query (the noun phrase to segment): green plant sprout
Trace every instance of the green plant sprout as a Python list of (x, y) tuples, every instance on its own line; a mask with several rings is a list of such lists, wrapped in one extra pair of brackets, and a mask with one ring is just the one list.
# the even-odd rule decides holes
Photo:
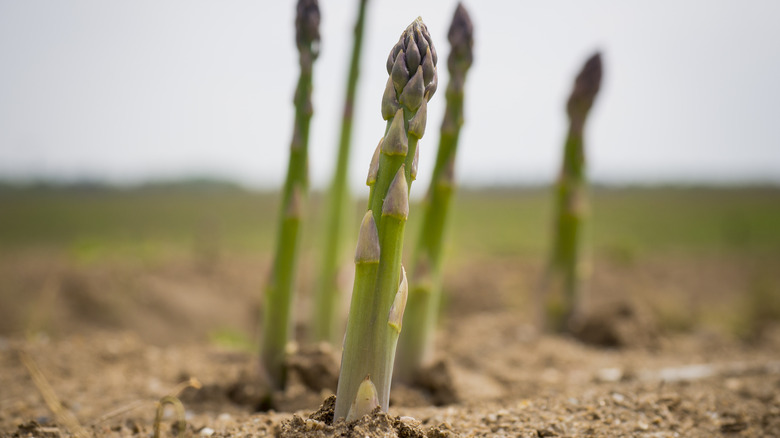
[(425, 200), (422, 225), (413, 259), (413, 268), (410, 275), (412, 285), (409, 297), (409, 307), (405, 317), (406, 330), (400, 337), (396, 367), (396, 380), (412, 384), (418, 372), (432, 357), (435, 332), (441, 294), (442, 268), (442, 250), (450, 202), (454, 189), (454, 166), (460, 131), (463, 121), (464, 86), (467, 73), (473, 61), (473, 26), (468, 13), (461, 3), (457, 5), (448, 34), (451, 50), (447, 62), (450, 78), (446, 91), (446, 108), (441, 127), (438, 151), (432, 178)]
[(307, 165), (308, 155), (309, 126), (313, 111), (311, 100), (313, 62), (318, 57), (320, 13), (317, 0), (299, 0), (297, 4), (296, 27), (296, 41), (299, 53), (300, 74), (294, 98), (295, 116), (288, 171), (283, 191), (282, 205), (280, 212), (276, 251), (272, 269), (265, 293), (261, 347), (261, 361), (271, 387), (275, 389), (284, 389), (286, 382), (286, 347), (290, 337), (291, 327), (291, 311), (298, 256), (299, 242), (303, 205), (308, 185)]
[(576, 78), (573, 90), (567, 102), (567, 113), (570, 121), (570, 125), (564, 148), (562, 167), (555, 188), (555, 209), (552, 251), (542, 289), (543, 318), (546, 329), (556, 332), (570, 331), (572, 322), (581, 303), (581, 284), (584, 273), (582, 251), (582, 231), (588, 212), (587, 181), (585, 169), (584, 126), (590, 109), (599, 90), (602, 76), (601, 54), (597, 53), (589, 58)]
[[(403, 33), (389, 55), (386, 66), (389, 75), (381, 106), (382, 117), (387, 121), (385, 134), (378, 144), (369, 167), (367, 183), (370, 187), (368, 207), (360, 228), (355, 256), (355, 276), (350, 309), (344, 341), (334, 418), (354, 417), (348, 414), (354, 402), (357, 410), (366, 407), (358, 401), (359, 386), (366, 380), (376, 389), (376, 405), (387, 412), (397, 340), (401, 330), (408, 289), (405, 273), (401, 265), (404, 231), (409, 211), (408, 199), (410, 186), (417, 174), (418, 142), (425, 130), (428, 102), (437, 88), (436, 52), (425, 24), (418, 17)], [(373, 400), (372, 396), (359, 398)]]
[(342, 117), (337, 163), (328, 195), (328, 215), (324, 238), (323, 252), (314, 309), (312, 337), (315, 341), (337, 342), (337, 335), (340, 331), (338, 312), (341, 295), (338, 275), (343, 253), (343, 234), (345, 227), (345, 219), (350, 197), (347, 181), (355, 98), (359, 73), (360, 57), (364, 31), (365, 13), (367, 0), (359, 0), (358, 15), (354, 30), (354, 37)]

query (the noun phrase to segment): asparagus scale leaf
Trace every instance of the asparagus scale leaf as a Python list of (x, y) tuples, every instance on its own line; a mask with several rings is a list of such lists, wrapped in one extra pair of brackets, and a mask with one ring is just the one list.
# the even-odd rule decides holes
[(417, 373), (432, 356), (434, 337), (441, 293), (442, 251), (450, 202), (454, 188), (454, 165), (463, 117), (464, 86), (466, 77), (473, 60), (473, 24), (463, 4), (457, 5), (448, 34), (451, 49), (447, 62), (450, 78), (446, 91), (446, 107), (442, 125), (436, 161), (430, 185), (425, 199), (422, 226), (414, 253), (411, 277), (413, 286), (410, 291), (409, 306), (405, 322), (407, 329), (401, 335), (396, 366), (396, 379), (412, 384)]
[(294, 98), (295, 110), (295, 117), (288, 169), (283, 191), (274, 261), (264, 297), (263, 316), (263, 326), (261, 344), (261, 362), (269, 384), (276, 389), (283, 389), (286, 383), (285, 353), (290, 334), (292, 302), (298, 258), (299, 236), (302, 218), (303, 202), (308, 186), (307, 163), (308, 155), (309, 126), (313, 111), (311, 100), (313, 64), (318, 55), (320, 14), (317, 0), (299, 0), (297, 4), (296, 24), (296, 41), (299, 54), (300, 73)]
[(388, 79), (382, 99), (381, 114), (387, 122), (385, 133), (378, 145), (369, 168), (367, 183), (370, 187), (367, 213), (363, 220), (358, 238), (355, 262), (355, 278), (342, 356), (342, 361), (334, 416), (338, 418), (346, 417), (358, 394), (360, 385), (369, 375), (376, 389), (378, 406), (387, 411), (396, 348), (408, 294), (408, 286), (401, 262), (405, 226), (409, 212), (409, 189), (416, 176), (418, 143), (424, 132), (428, 100), (434, 95), (437, 85), (436, 52), (425, 24), (418, 18), (404, 32), (389, 54), (387, 64)]
[(376, 388), (369, 376), (367, 376), (360, 385), (355, 398), (346, 417), (346, 421), (353, 421), (371, 413), (375, 408), (379, 406)]
[(553, 247), (543, 288), (543, 308), (544, 323), (547, 329), (559, 332), (568, 330), (580, 301), (583, 271), (582, 242), (583, 229), (588, 211), (587, 186), (584, 140), (584, 127), (589, 112), (600, 88), (602, 73), (602, 65), (600, 53), (595, 53), (587, 61), (575, 80), (574, 87), (567, 103), (567, 113), (570, 123), (565, 145), (561, 170), (555, 189), (555, 206)]

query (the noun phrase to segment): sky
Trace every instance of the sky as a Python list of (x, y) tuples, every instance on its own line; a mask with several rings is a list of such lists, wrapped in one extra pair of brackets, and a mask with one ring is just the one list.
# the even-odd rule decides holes
[[(465, 118), (455, 176), (464, 185), (543, 184), (555, 180), (567, 125), (565, 102), (582, 63), (596, 50), (602, 52), (605, 78), (585, 131), (589, 175), (594, 181), (619, 184), (780, 182), (780, 25), (780, 2), (772, 0), (605, 1), (558, 0), (526, 2), (482, 0), (464, 3), (475, 25), (474, 65), (467, 79)], [(137, 0), (133, 2), (0, 0), (0, 179), (101, 180), (121, 184), (198, 176), (228, 179), (253, 188), (279, 188), (285, 175), (294, 113), (292, 99), (298, 71), (294, 34), (294, 2)], [(385, 126), (380, 113), (387, 55), (406, 26), (420, 15), (427, 24), (440, 57), (439, 90), (429, 104), (428, 129), (421, 143), (419, 184), (427, 185), (435, 154), (446, 86), (447, 29), (457, 2), (446, 0), (369, 0), (350, 167), (350, 184), (354, 191), (363, 190), (369, 160)], [(314, 109), (310, 145), (310, 174), (314, 188), (326, 188), (334, 165), (357, 0), (322, 0), (321, 54), (314, 67)]]

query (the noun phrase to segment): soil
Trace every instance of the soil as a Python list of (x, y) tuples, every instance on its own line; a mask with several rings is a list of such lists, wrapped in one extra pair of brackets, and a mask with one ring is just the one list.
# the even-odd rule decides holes
[[(214, 332), (252, 333), (258, 320), (257, 292), (268, 260), (223, 256), (205, 268), (197, 258), (134, 263), (111, 261), (82, 265), (55, 254), (31, 253), (0, 259), (0, 379), (0, 436), (45, 437), (77, 435), (149, 437), (153, 434), (157, 404), (168, 393), (183, 402), (185, 425), (182, 432), (172, 409), (167, 407), (161, 423), (161, 435), (222, 436), (365, 436), (434, 437), (457, 436), (562, 437), (599, 436), (680, 437), (780, 437), (780, 324), (763, 320), (759, 329), (739, 332), (708, 323), (713, 320), (742, 321), (744, 296), (757, 275), (776, 292), (780, 274), (757, 266), (756, 261), (724, 257), (667, 257), (631, 263), (600, 258), (591, 281), (592, 311), (582, 323), (579, 338), (541, 334), (532, 326), (528, 303), (540, 269), (539, 262), (521, 257), (494, 257), (452, 264), (446, 282), (448, 299), (438, 341), (440, 355), (423, 386), (393, 388), (390, 412), (373, 414), (351, 424), (332, 420), (332, 398), (338, 367), (338, 352), (325, 345), (302, 345), (290, 351), (291, 383), (285, 391), (268, 395), (258, 375), (259, 361), (253, 352), (207, 338)], [(304, 263), (303, 291), (308, 287), (309, 264)], [(201, 389), (180, 385), (196, 378)], [(297, 308), (308, 309), (305, 296)]]

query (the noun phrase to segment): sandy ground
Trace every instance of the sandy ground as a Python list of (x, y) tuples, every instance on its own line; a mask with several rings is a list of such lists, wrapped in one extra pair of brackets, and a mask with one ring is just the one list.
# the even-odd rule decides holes
[[(538, 263), (520, 258), (486, 259), (453, 265), (446, 281), (450, 296), (438, 342), (443, 360), (436, 370), (445, 386), (432, 389), (394, 387), (389, 416), (365, 417), (360, 424), (328, 424), (327, 409), (309, 418), (332, 393), (332, 382), (318, 387), (304, 377), (311, 352), (325, 365), (321, 382), (330, 382), (337, 366), (337, 353), (324, 348), (302, 347), (297, 357), (301, 362), (286, 392), (275, 394), (270, 412), (257, 381), (258, 360), (253, 353), (206, 339), (216, 330), (252, 333), (258, 311), (256, 295), (264, 275), (265, 259), (225, 259), (206, 264), (199, 260), (176, 260), (142, 264), (108, 262), (82, 266), (51, 255), (31, 254), (4, 259), (0, 267), (0, 329), (0, 436), (57, 436), (86, 432), (99, 436), (151, 436), (158, 401), (167, 394), (178, 394), (185, 411), (185, 433), (194, 436), (501, 436), (521, 437), (636, 436), (647, 437), (780, 436), (780, 327), (768, 321), (749, 337), (738, 338), (728, 327), (743, 327), (745, 295), (760, 277), (773, 289), (780, 281), (756, 260), (738, 261), (723, 257), (663, 257), (636, 264), (602, 260), (591, 282), (595, 308), (604, 309), (631, 291), (634, 314), (621, 312), (601, 316), (623, 345), (616, 349), (587, 345), (570, 338), (540, 334), (529, 324), (528, 297), (539, 271)], [(160, 423), (163, 436), (172, 436), (179, 430), (171, 408)], [(180, 388), (189, 378), (197, 378), (202, 389)], [(721, 315), (724, 325), (709, 324)], [(304, 298), (299, 309), (308, 309)]]

